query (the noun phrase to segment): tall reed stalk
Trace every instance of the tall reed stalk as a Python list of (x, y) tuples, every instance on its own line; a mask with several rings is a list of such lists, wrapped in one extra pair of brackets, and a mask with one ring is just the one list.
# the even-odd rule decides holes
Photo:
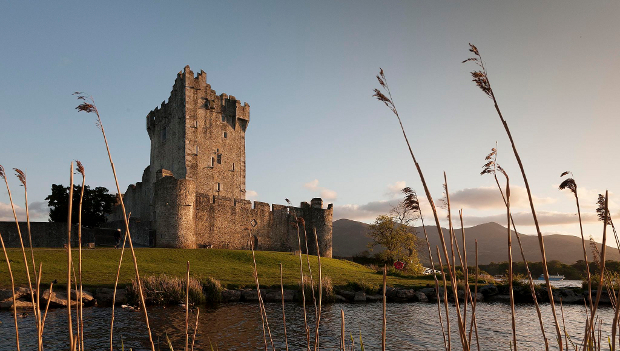
[(478, 351), (480, 351), (480, 348), (478, 335), (478, 331), (476, 319), (476, 308), (477, 304), (478, 284), (479, 275), (478, 254), (478, 243), (475, 239), (475, 263), (476, 267), (475, 278), (475, 286), (474, 297), (472, 305), (472, 316), (469, 335), (468, 340), (471, 346), (472, 331), (475, 327), (476, 340), (477, 346)]
[[(590, 320), (591, 326), (586, 321), (587, 330), (592, 330), (594, 333), (595, 321), (595, 317), (601, 296), (602, 292), (605, 269), (606, 242), (608, 220), (604, 220), (603, 236), (602, 243), (600, 265), (600, 277), (595, 302), (591, 312)], [(605, 196), (605, 206), (604, 217), (605, 219), (609, 218), (608, 201), (608, 191), (606, 191)], [(585, 344), (587, 344), (588, 337), (589, 333), (586, 333)], [(613, 328), (612, 331), (613, 334)]]
[(430, 261), (433, 272), (432, 272), (435, 284), (435, 290), (437, 302), (438, 316), (441, 328), (444, 346), (447, 351), (449, 350), (446, 338), (446, 335), (443, 323), (443, 319), (441, 313), (441, 301), (439, 289), (439, 283), (435, 271), (436, 271), (431, 248), (426, 229), (417, 194), (414, 190), (409, 187), (406, 187), (401, 190), (405, 196), (403, 203), (406, 208), (418, 214), (421, 222), (427, 246)]
[(572, 172), (566, 171), (561, 174), (560, 178), (566, 176), (570, 174), (571, 177), (564, 179), (559, 186), (559, 190), (569, 189), (573, 194), (575, 198), (578, 214), (581, 238), (582, 238), (582, 249), (586, 268), (588, 287), (590, 310), (592, 310), (592, 292), (591, 277), (587, 255), (585, 240), (582, 223), (579, 201), (578, 194), (578, 188), (576, 182), (573, 177)]
[(295, 224), (296, 229), (297, 227), (298, 247), (299, 258), (300, 270), (300, 279), (302, 299), (302, 303), (304, 319), (304, 325), (306, 334), (307, 346), (307, 351), (310, 351), (310, 333), (307, 319), (306, 302), (304, 282), (303, 263), (301, 245), (300, 233), (299, 226), (301, 225), (305, 225), (305, 222), (303, 218), (297, 218), (297, 222)]
[(186, 294), (185, 307), (186, 311), (185, 326), (185, 351), (190, 351), (188, 350), (189, 344), (189, 301), (190, 279), (190, 263), (188, 260), (187, 262), (186, 286)]
[[(466, 336), (465, 323), (459, 306), (458, 291), (458, 281), (456, 273), (455, 248), (459, 250), (458, 244), (456, 242), (452, 220), (451, 215), (451, 205), (448, 185), (446, 173), (444, 171), (444, 186), (448, 215), (449, 231), (451, 243), (451, 255), (452, 261), (451, 276), (454, 277), (452, 288), (454, 296), (455, 308), (457, 315), (457, 321), (459, 329), (459, 335), (464, 350), (469, 350), (469, 344)], [(460, 252), (459, 251), (458, 254), (462, 268), (464, 264)], [(448, 261), (447, 257), (445, 261)]]
[(445, 310), (447, 326), (447, 340), (448, 350), (452, 350), (451, 345), (451, 335), (450, 328), (449, 313), (449, 309), (447, 287), (447, 282), (440, 253), (438, 245), (436, 248), (439, 263), (439, 267), (441, 272), (443, 284), (443, 298)]
[[(267, 343), (265, 335), (265, 328), (266, 328), (272, 348), (275, 351), (275, 347), (273, 341), (265, 308), (264, 303), (260, 289), (260, 286), (258, 277), (257, 266), (255, 257), (255, 253), (254, 242), (251, 230), (248, 230), (249, 233), (250, 245), (252, 253), (254, 274), (255, 281), (257, 292), (260, 311), (263, 324), (263, 331), (265, 342), (265, 350), (267, 350)], [(255, 220), (252, 221), (252, 226), (255, 226), (256, 224)]]
[(282, 311), (282, 315), (284, 332), (286, 351), (288, 351), (289, 350), (286, 324), (285, 305), (284, 297), (283, 280), (283, 268), (282, 263), (279, 264), (280, 272), (280, 279), (281, 295)]
[(72, 283), (71, 274), (72, 265), (71, 244), (72, 215), (73, 185), (73, 162), (71, 162), (70, 171), (70, 179), (68, 203), (68, 209), (67, 232), (68, 237), (67, 244), (67, 303), (68, 325), (69, 330), (68, 331), (70, 349), (73, 350), (74, 346), (74, 341), (72, 320), (71, 309), (71, 281)]
[(341, 332), (340, 345), (341, 345), (340, 349), (341, 351), (345, 351), (346, 346), (345, 341), (345, 319), (344, 312), (341, 308)]
[(125, 226), (127, 238), (129, 239), (130, 248), (132, 255), (137, 283), (142, 307), (145, 319), (146, 328), (148, 333), (151, 351), (155, 351), (155, 348), (150, 327), (146, 305), (136, 257), (129, 228), (129, 224), (126, 211), (115, 168), (112, 158), (104, 128), (97, 108), (92, 97), (86, 97), (82, 92), (76, 92), (72, 95), (77, 95), (77, 99), (83, 102), (75, 108), (79, 111), (78, 112), (82, 111), (88, 113), (95, 113), (97, 117), (97, 127), (101, 130), (113, 174), (118, 195), (119, 202), (121, 206), (122, 214)]
[(557, 317), (551, 285), (549, 279), (549, 275), (547, 267), (547, 262), (543, 236), (540, 227), (536, 213), (531, 192), (523, 164), (519, 155), (512, 135), (499, 107), (495, 96), (490, 84), (485, 66), (478, 49), (475, 45), (470, 44), (470, 51), (476, 56), (463, 61), (463, 63), (471, 61), (479, 66), (480, 70), (471, 72), (473, 80), (476, 84), (488, 97), (492, 99), (494, 106), (512, 146), (513, 152), (519, 166), (526, 189), (533, 218), (539, 241), (539, 245), (541, 253), (543, 265), (543, 272), (545, 279), (550, 303), (554, 319), (559, 349), (563, 349), (562, 337)]
[(383, 316), (382, 331), (382, 351), (386, 351), (386, 339), (387, 319), (386, 298), (386, 291), (387, 271), (387, 267), (384, 263), (383, 272), (383, 287), (382, 291), (383, 303), (383, 313), (382, 318)]
[[(1, 233), (0, 234), (0, 243), (2, 246), (3, 251), (7, 265), (8, 270), (11, 282), (13, 309), (14, 323), (15, 327), (16, 343), (16, 351), (20, 351), (20, 345), (19, 332), (17, 316), (16, 296), (15, 291), (15, 286), (14, 279), (9, 258), (7, 252)], [(1, 167), (0, 171), (2, 171)]]
[(316, 232), (316, 228), (313, 228), (313, 231), (315, 239), (317, 254), (318, 265), (319, 273), (319, 277), (318, 300), (318, 309), (316, 312), (316, 318), (315, 339), (315, 351), (319, 351), (319, 329), (321, 316), (322, 302), (322, 267), (320, 257), (320, 252), (317, 233)]
[(84, 350), (83, 322), (83, 297), (82, 274), (82, 208), (84, 195), (85, 183), (85, 169), (80, 161), (76, 160), (76, 166), (77, 170), (82, 176), (82, 185), (80, 195), (78, 217), (78, 249), (79, 253), (78, 260), (78, 268), (79, 290), (79, 302), (77, 307), (79, 312), (78, 325), (80, 338), (80, 349)]
[(191, 347), (191, 351), (194, 351), (194, 347), (197, 331), (199, 320), (200, 311), (199, 307), (196, 308), (197, 312), (196, 315), (196, 319), (194, 331), (192, 339)]
[(30, 273), (28, 261), (27, 259), (21, 231), (15, 209), (14, 203), (12, 199), (12, 195), (9, 187), (4, 168), (0, 164), (0, 176), (4, 179), (8, 194), (11, 207), (16, 225), (17, 230), (19, 239), (24, 263), (28, 280), (29, 291), (31, 296), (31, 300), (33, 305), (33, 312), (36, 317), (38, 315), (35, 297), (33, 288), (32, 283), (32, 279)]
[[(545, 345), (545, 350), (549, 350), (548, 340), (546, 336), (542, 316), (536, 295), (535, 286), (528, 263), (525, 257), (523, 248), (520, 237), (511, 214), (510, 215), (510, 221), (518, 243), (523, 263), (526, 269), (530, 290), (537, 314), (541, 331)], [(507, 200), (497, 175), (498, 170), (506, 177), (508, 177), (506, 173), (497, 162), (497, 142), (496, 147), (491, 149), (491, 151), (485, 158), (486, 164), (482, 166), (484, 167), (480, 174), (482, 175), (487, 174), (492, 174), (506, 208), (509, 208), (509, 204)]]
[[(114, 327), (115, 309), (117, 289), (119, 280), (123, 257), (126, 245), (127, 239), (127, 233), (126, 231), (124, 238), (118, 265), (116, 277), (113, 292), (111, 311), (110, 336), (110, 351), (113, 351), (113, 335)], [(131, 216), (131, 213), (128, 214)]]
[[(420, 166), (415, 157), (403, 126), (402, 121), (396, 108), (386, 78), (382, 69), (380, 69), (380, 73), (376, 77), (380, 85), (385, 91), (387, 95), (378, 89), (374, 89), (374, 95), (380, 102), (384, 103), (397, 118), (411, 157), (413, 161), (423, 186), (427, 199), (432, 210), (438, 235), (441, 243), (444, 255), (446, 259), (449, 270), (452, 288), (455, 295), (457, 295), (456, 286), (456, 277), (451, 268), (448, 258), (447, 246), (442, 232), (438, 214), (434, 202)], [(461, 337), (463, 349), (467, 351), (469, 350), (469, 346), (466, 342), (465, 338)], [(459, 320), (459, 329), (462, 333), (462, 321)], [(460, 311), (458, 307), (458, 299), (456, 299), (456, 304), (458, 312), (460, 316)]]
[[(15, 168), (14, 169), (17, 177), (21, 183), (24, 188), (25, 205), (26, 215), (26, 220), (29, 243), (30, 250), (33, 269), (33, 274), (35, 278), (35, 283), (38, 276), (37, 273), (33, 247), (32, 242), (31, 227), (30, 223), (29, 210), (28, 195), (27, 190), (26, 173), (19, 169)], [(38, 350), (43, 350), (43, 346), (41, 328), (41, 323), (39, 301), (40, 290), (38, 283), (35, 286), (34, 293), (37, 300), (32, 302), (35, 308), (34, 315), (36, 323), (38, 342)]]

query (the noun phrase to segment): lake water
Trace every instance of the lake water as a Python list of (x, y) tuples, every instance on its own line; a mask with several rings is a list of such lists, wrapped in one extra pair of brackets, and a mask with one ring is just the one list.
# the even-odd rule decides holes
[[(261, 321), (258, 304), (224, 304), (216, 309), (201, 309), (195, 350), (210, 350), (209, 342), (221, 350), (262, 350), (264, 346)], [(387, 329), (387, 350), (438, 350), (443, 348), (441, 329), (437, 317), (437, 305), (429, 303), (393, 303), (387, 305), (388, 312)], [(324, 306), (321, 319), (320, 342), (321, 350), (338, 350), (340, 335), (340, 309), (345, 312), (347, 340), (352, 332), (358, 351), (360, 332), (367, 351), (380, 349), (381, 341), (382, 307), (380, 303), (364, 304), (334, 304)], [(496, 303), (480, 303), (476, 310), (481, 350), (509, 350), (511, 337), (510, 305)], [(185, 335), (185, 316), (183, 308), (175, 306), (166, 308), (152, 308), (148, 310), (155, 341), (160, 340), (162, 350), (169, 350), (165, 345), (165, 334), (169, 335), (176, 350), (183, 350)], [(144, 350), (150, 349), (142, 312), (117, 309), (115, 324), (115, 350), (121, 350), (120, 337), (124, 340), (125, 349)], [(85, 347), (88, 351), (109, 349), (109, 328), (111, 308), (84, 308), (85, 330)], [(516, 309), (519, 350), (544, 350), (534, 305), (518, 305)], [(58, 309), (49, 312), (44, 335), (45, 350), (66, 350), (68, 342), (66, 318), (66, 310)], [(302, 306), (289, 303), (285, 308), (289, 346), (291, 350), (305, 349), (306, 341)], [(585, 310), (583, 305), (566, 305), (563, 310), (567, 331), (575, 341), (580, 341), (583, 335)], [(266, 308), (276, 349), (284, 350), (284, 336), (281, 305), (276, 303), (267, 303)], [(1, 311), (0, 316), (0, 350), (15, 350), (13, 317), (11, 311)], [(36, 350), (36, 332), (34, 328), (33, 317), (30, 315), (19, 319), (22, 350)], [(553, 347), (555, 333), (549, 304), (542, 304), (542, 308), (547, 334)], [(605, 306), (599, 309), (602, 320), (603, 338), (611, 334), (612, 308)], [(453, 349), (458, 349), (458, 335), (455, 331), (456, 324), (452, 322)], [(195, 315), (190, 315), (190, 330), (194, 329)], [(308, 319), (314, 325), (313, 311), (308, 311)], [(451, 321), (456, 321), (456, 315), (451, 315)]]

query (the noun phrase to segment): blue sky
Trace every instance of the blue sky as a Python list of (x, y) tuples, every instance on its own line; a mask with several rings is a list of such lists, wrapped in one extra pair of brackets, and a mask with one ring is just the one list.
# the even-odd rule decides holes
[[(470, 81), (471, 66), (460, 62), (469, 56), (468, 42), (476, 44), (484, 57), (495, 93), (517, 143), (543, 222), (543, 232), (577, 234), (574, 198), (557, 190), (560, 172), (571, 169), (576, 177), (586, 221), (586, 235), (601, 236), (602, 227), (592, 215), (597, 193), (610, 189), (613, 213), (618, 213), (618, 165), (620, 93), (620, 3), (609, 1), (479, 1), (457, 2), (433, 1), (365, 1), (95, 2), (3, 2), (0, 7), (0, 161), (6, 169), (17, 167), (27, 172), (29, 195), (35, 217), (45, 221), (44, 199), (53, 183), (68, 183), (69, 162), (77, 158), (85, 164), (88, 185), (115, 188), (102, 139), (92, 116), (75, 112), (74, 90), (92, 94), (102, 115), (122, 189), (139, 180), (149, 160), (149, 140), (145, 128), (145, 115), (168, 97), (177, 72), (186, 66), (207, 72), (207, 80), (217, 92), (233, 95), (251, 105), (251, 120), (247, 133), (247, 189), (256, 193), (252, 198), (271, 203), (283, 203), (286, 197), (297, 203), (321, 195), (334, 203), (336, 217), (370, 221), (397, 200), (394, 191), (406, 184), (423, 193), (396, 120), (386, 108), (371, 97), (379, 67), (384, 69), (413, 148), (436, 198), (442, 197), (442, 171), (446, 171), (455, 208), (463, 207), (468, 225), (503, 219), (503, 209), (491, 177), (479, 175), (484, 157), (498, 141), (500, 162), (510, 174), (516, 213), (523, 232), (533, 233), (519, 171), (491, 101)], [(0, 192), (0, 219), (11, 219), (6, 192)], [(23, 208), (23, 191), (9, 171), (14, 198)]]

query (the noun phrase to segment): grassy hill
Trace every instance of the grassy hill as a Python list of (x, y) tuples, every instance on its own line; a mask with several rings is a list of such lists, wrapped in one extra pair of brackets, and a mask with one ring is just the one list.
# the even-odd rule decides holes
[[(247, 250), (187, 249), (139, 248), (136, 252), (141, 276), (151, 275), (164, 273), (170, 275), (182, 277), (186, 275), (186, 262), (190, 261), (192, 276), (202, 280), (210, 276), (220, 281), (225, 288), (254, 287), (252, 252)], [(256, 251), (258, 273), (261, 286), (279, 286), (280, 280), (279, 264), (283, 263), (283, 277), (285, 286), (297, 286), (300, 279), (299, 258), (292, 253)], [(83, 285), (93, 287), (104, 286), (113, 287), (121, 250), (117, 249), (92, 249), (83, 251)], [(379, 287), (382, 282), (382, 275), (364, 266), (344, 260), (321, 258), (323, 275), (330, 277), (334, 286), (343, 286), (349, 283), (371, 285)], [(43, 264), (42, 284), (47, 285), (56, 278), (58, 284), (67, 284), (67, 257), (65, 249), (40, 249), (35, 250), (35, 261)], [(21, 249), (8, 249), (9, 258), (17, 286), (28, 286)], [(126, 249), (121, 271), (120, 284), (128, 284), (135, 275), (130, 251)], [(408, 286), (425, 285), (431, 281), (422, 279), (395, 277), (390, 276), (387, 283), (392, 286)], [(0, 287), (10, 287), (10, 281), (4, 257), (0, 261)], [(318, 277), (318, 266), (316, 256), (310, 256), (314, 278)], [(77, 252), (73, 250), (74, 265), (77, 265)], [(303, 257), (304, 266), (307, 268), (306, 256)], [(30, 263), (30, 252), (26, 253)]]
[[(486, 223), (465, 229), (468, 259), (470, 265), (474, 264), (475, 240), (478, 240), (479, 250), (479, 263), (484, 264), (507, 261), (507, 231), (505, 227), (496, 223)], [(367, 249), (367, 245), (371, 240), (368, 234), (368, 224), (341, 218), (333, 223), (333, 255), (339, 257), (350, 257)], [(544, 235), (545, 247), (548, 261), (557, 260), (566, 264), (571, 264), (583, 258), (581, 238), (570, 235), (551, 234), (553, 235)], [(525, 255), (528, 261), (541, 261), (541, 257), (537, 235), (520, 234)], [(419, 250), (419, 257), (424, 264), (428, 264), (428, 253), (421, 226), (416, 228), (417, 235), (421, 240)], [(431, 226), (426, 228), (432, 249), (440, 243), (435, 226)], [(620, 260), (620, 255), (616, 247), (607, 246), (607, 260)], [(513, 244), (513, 260), (522, 261), (514, 232), (512, 236)], [(461, 232), (459, 228), (455, 233), (460, 246), (462, 248)], [(448, 229), (442, 228), (445, 237), (448, 237)], [(592, 254), (588, 250), (588, 258), (592, 259)]]

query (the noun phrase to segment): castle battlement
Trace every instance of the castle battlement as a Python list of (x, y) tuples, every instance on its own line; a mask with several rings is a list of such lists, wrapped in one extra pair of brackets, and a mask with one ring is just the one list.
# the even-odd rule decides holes
[[(325, 209), (321, 198), (316, 198), (297, 207), (246, 200), (245, 135), (250, 119), (250, 105), (226, 93), (217, 94), (207, 82), (207, 74), (202, 70), (196, 74), (187, 65), (177, 75), (168, 99), (146, 115), (146, 127), (151, 143), (150, 164), (145, 168), (141, 182), (129, 186), (123, 197), (128, 211), (132, 213), (132, 222), (142, 234), (147, 232), (151, 246), (191, 248), (208, 247), (239, 249), (248, 249), (250, 241), (248, 229), (251, 221), (257, 221), (252, 229), (252, 239), (256, 248), (262, 250), (293, 251), (298, 249), (297, 230), (293, 228), (297, 218), (303, 218), (310, 234), (316, 229), (321, 255), (331, 257), (333, 205), (329, 204)], [(308, 235), (310, 252), (315, 253), (314, 235)], [(114, 219), (121, 220), (122, 216), (117, 214)]]

